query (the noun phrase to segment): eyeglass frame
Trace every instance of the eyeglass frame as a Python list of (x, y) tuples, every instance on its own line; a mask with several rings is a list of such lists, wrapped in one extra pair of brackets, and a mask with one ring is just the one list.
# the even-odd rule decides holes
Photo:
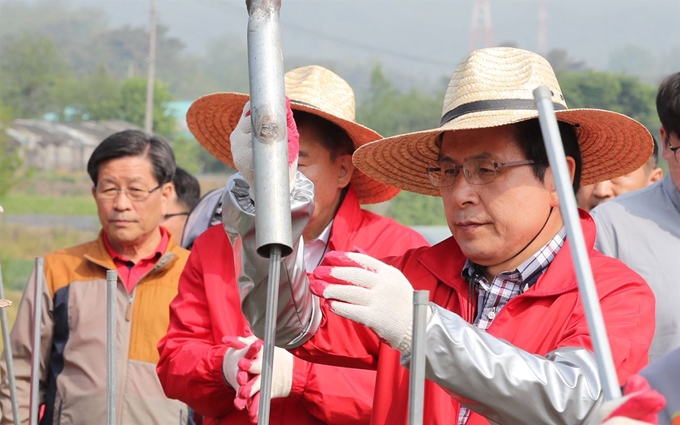
[(110, 198), (99, 196), (105, 193), (98, 190), (98, 186), (94, 187), (95, 191), (97, 194), (99, 199), (109, 201), (114, 200), (122, 193), (124, 193), (128, 200), (132, 202), (142, 202), (148, 200), (152, 193), (156, 191), (161, 188), (164, 184), (159, 184), (158, 186), (150, 190), (144, 189), (147, 193), (143, 199), (134, 199), (130, 198), (129, 194), (128, 189), (122, 189), (118, 188), (114, 189), (112, 188), (107, 190), (106, 192), (111, 192), (115, 190), (116, 194)]
[(668, 147), (668, 148), (673, 154), (677, 162), (680, 163), (680, 158), (678, 158), (678, 154), (677, 153), (680, 148), (680, 146), (672, 147), (670, 141), (670, 134), (668, 134), (667, 133), (665, 142)]
[(164, 220), (167, 220), (173, 217), (180, 216), (189, 216), (190, 214), (190, 212), (179, 212), (177, 213), (173, 213), (165, 214), (163, 217)]
[[(465, 178), (467, 182), (473, 185), (483, 185), (491, 183), (495, 180), (498, 174), (498, 169), (518, 166), (535, 164), (537, 161), (528, 159), (516, 161), (499, 162), (489, 159), (470, 158), (461, 165), (452, 164), (453, 170), (462, 169)], [(465, 167), (465, 163), (470, 162), (471, 161), (477, 162), (477, 169), (479, 169), (478, 165), (479, 161), (487, 161), (493, 165), (494, 174), (492, 179), (487, 182), (476, 183), (471, 181), (471, 174)], [(460, 173), (455, 174), (451, 182), (452, 183), (442, 185), (435, 182), (435, 179), (442, 180), (439, 176), (442, 169), (441, 167), (427, 167), (426, 171), (432, 185), (438, 188), (451, 186), (455, 183), (456, 179)], [(433, 177), (433, 173), (436, 177)]]

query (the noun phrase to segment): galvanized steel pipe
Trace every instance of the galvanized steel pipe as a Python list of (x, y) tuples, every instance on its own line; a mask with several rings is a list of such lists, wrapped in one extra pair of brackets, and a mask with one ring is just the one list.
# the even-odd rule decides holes
[(41, 370), (40, 369), (41, 357), (41, 336), (42, 314), (43, 303), (42, 303), (44, 283), (44, 258), (38, 256), (35, 261), (35, 281), (34, 294), (33, 317), (33, 340), (31, 358), (30, 381), (30, 395), (29, 420), (32, 425), (37, 425), (39, 418), (39, 390)]
[(572, 257), (576, 272), (579, 290), (583, 300), (584, 307), (598, 366), (598, 370), (604, 391), (605, 400), (610, 400), (622, 397), (606, 331), (599, 301), (577, 208), (563, 146), (549, 88), (542, 86), (533, 91), (534, 100), (539, 114), (539, 120), (549, 161), (555, 180), (560, 202), (560, 210), (566, 226), (567, 235), (571, 248)]
[[(0, 308), (0, 319), (1, 323), (5, 357), (10, 392), (12, 411), (14, 425), (20, 425), (18, 399), (16, 385), (16, 376), (14, 371), (13, 356), (10, 339), (8, 319), (6, 310), (4, 308)], [(1, 267), (0, 268), (0, 299), (4, 299), (4, 284)]]

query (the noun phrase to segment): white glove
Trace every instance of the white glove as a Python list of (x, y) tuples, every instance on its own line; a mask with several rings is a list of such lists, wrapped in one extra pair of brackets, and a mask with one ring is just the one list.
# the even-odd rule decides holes
[(329, 252), (324, 258), (322, 265), (316, 268), (310, 286), (311, 291), (321, 297), (326, 298), (331, 311), (341, 316), (362, 324), (370, 328), (391, 346), (405, 355), (410, 355), (413, 313), (413, 290), (411, 284), (399, 270), (367, 255), (353, 252)]
[[(258, 339), (250, 346), (249, 355), (242, 357), (238, 362), (238, 379), (239, 387), (234, 403), (235, 407), (240, 410), (247, 409), (251, 423), (257, 423), (260, 397), (263, 348), (263, 341)], [(293, 372), (294, 363), (292, 354), (281, 348), (275, 347), (273, 363), (271, 389), (271, 399), (288, 397), (292, 388)]]
[(4, 211), (1, 205), (0, 206), (0, 213), (3, 212), (4, 212)]
[(227, 382), (236, 392), (238, 394), (240, 387), (238, 380), (238, 376), (239, 370), (238, 363), (245, 355), (253, 356), (254, 354), (249, 352), (251, 345), (259, 339), (253, 335), (246, 337), (224, 337), (222, 342), (229, 347), (225, 353), (223, 360), (222, 367), (224, 377)]
[[(250, 196), (253, 201), (255, 192), (254, 185), (253, 157), (252, 142), (253, 132), (250, 105), (250, 100), (244, 106), (241, 117), (237, 125), (230, 136), (231, 148), (232, 155), (236, 169), (242, 174), (244, 179), (250, 186)], [(291, 191), (293, 190), (297, 169), (297, 164), (299, 152), (299, 136), (290, 105), (290, 101), (286, 97), (286, 110), (288, 145), (288, 159), (289, 187)]]

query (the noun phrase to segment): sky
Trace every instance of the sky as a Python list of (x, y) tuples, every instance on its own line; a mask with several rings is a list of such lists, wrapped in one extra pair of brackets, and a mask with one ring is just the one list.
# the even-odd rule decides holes
[[(313, 57), (359, 62), (379, 62), (414, 75), (450, 75), (469, 49), (472, 25), (473, 0), (282, 0), (280, 21), (284, 55)], [(611, 52), (630, 44), (649, 49), (656, 54), (661, 54), (680, 44), (680, 0), (489, 0), (493, 44), (513, 43), (519, 47), (538, 51), (538, 20), (539, 2), (544, 1), (547, 14), (545, 31), (548, 49), (565, 48), (574, 59), (583, 60), (594, 69), (606, 69)], [(248, 17), (244, 0), (157, 0), (159, 21), (171, 28), (169, 33), (183, 40), (189, 50), (200, 52), (208, 40), (220, 37), (229, 37), (246, 45)], [(135, 25), (148, 26), (151, 0), (71, 0), (74, 5), (98, 7), (106, 11), (113, 26), (127, 23)], [(481, 27), (478, 38), (484, 40), (483, 31)], [(484, 47), (480, 41), (475, 47)]]
[[(480, 18), (476, 35), (480, 42), (471, 46), (474, 4), (485, 0), (282, 0), (280, 20), (284, 57), (331, 61), (370, 66), (380, 63), (392, 74), (432, 80), (448, 78), (472, 47), (484, 47), (484, 21)], [(539, 4), (543, 3), (546, 12), (545, 35), (548, 50), (556, 48), (565, 49), (572, 59), (586, 62), (588, 68), (608, 70), (612, 53), (631, 45), (647, 50), (656, 57), (673, 57), (664, 74), (680, 68), (680, 0), (487, 0), (490, 6), (492, 45), (512, 45), (541, 53), (538, 42)], [(225, 38), (245, 48), (248, 18), (244, 0), (157, 0), (159, 22), (170, 28), (170, 35), (182, 40), (190, 52), (202, 53), (210, 40)], [(103, 9), (108, 16), (110, 26), (115, 27), (127, 24), (149, 28), (151, 0), (63, 0), (76, 8), (83, 6)], [(0, 0), (0, 2), (23, 1), (31, 3), (52, 0)], [(669, 55), (675, 47), (676, 57)]]

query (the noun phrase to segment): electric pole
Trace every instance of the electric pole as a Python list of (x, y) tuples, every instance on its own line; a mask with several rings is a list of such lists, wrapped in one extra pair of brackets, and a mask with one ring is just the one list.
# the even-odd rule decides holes
[(479, 25), (480, 21), (483, 21), (484, 39), (484, 47), (492, 47), (492, 32), (490, 6), (490, 0), (474, 0), (473, 5), (473, 9), (471, 31), (469, 50), (471, 51), (477, 48), (478, 34), (483, 28)]
[(538, 23), (538, 53), (544, 57), (548, 54), (547, 37), (547, 8), (546, 10), (545, 0), (539, 0)]
[(146, 98), (145, 123), (145, 132), (152, 135), (153, 129), (153, 115), (154, 93), (155, 71), (156, 30), (157, 0), (151, 0), (150, 34), (149, 43), (148, 72)]

